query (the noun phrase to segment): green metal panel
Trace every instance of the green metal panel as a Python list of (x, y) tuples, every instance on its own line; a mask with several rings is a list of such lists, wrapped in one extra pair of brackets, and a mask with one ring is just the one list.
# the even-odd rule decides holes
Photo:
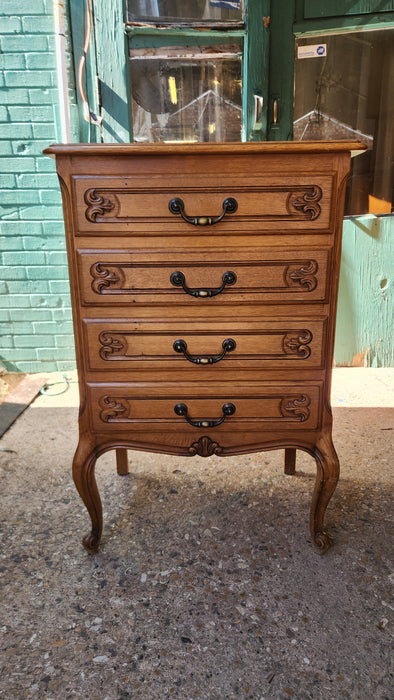
[(394, 366), (394, 288), (393, 271), (394, 249), (394, 217), (378, 217), (372, 216), (348, 220), (344, 222), (335, 350), (334, 355), (336, 364), (381, 367)]
[(328, 3), (327, 0), (304, 0), (304, 18), (318, 18), (351, 15), (392, 11), (394, 10), (394, 0), (330, 0)]

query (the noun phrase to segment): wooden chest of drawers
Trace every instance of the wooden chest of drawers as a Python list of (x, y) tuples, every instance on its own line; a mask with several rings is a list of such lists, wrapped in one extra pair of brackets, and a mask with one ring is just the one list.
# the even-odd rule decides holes
[(92, 519), (92, 531), (82, 540), (89, 551), (97, 551), (102, 531), (102, 510), (93, 469), (98, 456), (108, 449), (116, 449), (118, 473), (127, 473), (127, 448), (189, 456), (231, 455), (270, 449), (285, 448), (285, 472), (294, 473), (296, 448), (312, 453), (317, 463), (317, 478), (311, 506), (310, 527), (314, 545), (322, 553), (331, 543), (323, 528), (324, 513), (338, 481), (339, 466), (331, 436), (330, 389), (344, 196), (351, 151), (364, 150), (358, 143), (286, 143), (154, 145), (55, 145), (45, 151), (56, 158), (64, 205), (80, 387), (80, 438), (73, 465), (74, 481)]

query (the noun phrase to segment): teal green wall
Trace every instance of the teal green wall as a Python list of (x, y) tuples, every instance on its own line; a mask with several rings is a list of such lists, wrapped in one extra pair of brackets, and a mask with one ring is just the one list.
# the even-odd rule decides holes
[[(54, 161), (42, 156), (42, 149), (60, 138), (57, 132), (57, 108), (58, 100), (54, 46), (52, 0), (2, 0), (0, 4), (0, 289), (0, 363), (10, 370), (31, 372), (67, 369), (75, 366), (68, 276), (61, 202)], [(75, 102), (72, 88), (69, 97)]]
[[(7, 369), (28, 372), (66, 370), (75, 366), (68, 276), (60, 194), (53, 161), (43, 156), (41, 151), (50, 143), (61, 139), (58, 130), (58, 102), (52, 8), (52, 0), (1, 0), (0, 9), (0, 361)], [(337, 364), (351, 365), (394, 366), (393, 347), (393, 289), (392, 274), (394, 218), (363, 217), (345, 222), (338, 308), (335, 359)], [(124, 64), (125, 42), (122, 24), (122, 0), (95, 0), (94, 7), (97, 14), (96, 39), (101, 48), (97, 52), (97, 63), (102, 85), (104, 138), (108, 141), (123, 141), (128, 139), (127, 72)], [(258, 0), (271, 19), (269, 27), (269, 85), (258, 86), (267, 98), (266, 114), (269, 139), (291, 138), (291, 96), (293, 48), (292, 2), (281, 0)], [(78, 0), (69, 0), (65, 7), (70, 9), (75, 52), (74, 69), (69, 55), (70, 92), (73, 140), (98, 140), (98, 129), (78, 120), (75, 92), (72, 77), (80, 56), (83, 40), (83, 3)], [(296, 1), (296, 20), (303, 31), (309, 31), (303, 2)], [(279, 126), (272, 124), (272, 96), (278, 97), (281, 117)], [(91, 103), (96, 111), (95, 81), (89, 76)], [(87, 67), (93, 74), (96, 61), (92, 43)], [(305, 2), (307, 7), (322, 8), (326, 4)], [(391, 20), (390, 11), (383, 14), (386, 19)], [(385, 7), (391, 10), (391, 3), (386, 1)], [(261, 61), (267, 62), (267, 52)]]

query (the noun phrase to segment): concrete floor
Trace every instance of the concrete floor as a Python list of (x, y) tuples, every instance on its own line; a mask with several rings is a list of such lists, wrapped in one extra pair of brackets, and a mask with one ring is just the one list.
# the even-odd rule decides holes
[(326, 525), (336, 543), (323, 557), (315, 553), (308, 533), (308, 515), (315, 474), (314, 460), (300, 452), (296, 477), (283, 475), (283, 451), (223, 459), (179, 458), (129, 452), (132, 473), (122, 478), (116, 474), (114, 453), (107, 453), (97, 463), (97, 475), (104, 506), (104, 532), (101, 552), (90, 557), (81, 546), (81, 538), (89, 529), (89, 518), (72, 482), (70, 466), (77, 441), (77, 393), (75, 383), (61, 396), (40, 396), (11, 427), (0, 442), (1, 490), (1, 655), (0, 696), (11, 700), (22, 698), (112, 700), (124, 698), (150, 699), (179, 698), (213, 700), (253, 698), (391, 700), (394, 696), (393, 661), (393, 486), (394, 370), (338, 369), (333, 372), (334, 440), (341, 462), (342, 476), (326, 515)]

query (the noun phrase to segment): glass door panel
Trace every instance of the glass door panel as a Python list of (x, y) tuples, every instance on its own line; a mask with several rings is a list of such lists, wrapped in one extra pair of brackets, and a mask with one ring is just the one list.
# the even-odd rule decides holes
[(186, 142), (234, 141), (241, 140), (242, 118), (242, 57), (243, 47), (241, 43), (227, 45), (163, 47), (130, 50), (130, 68), (133, 122), (133, 140), (139, 142)]
[(294, 122), (294, 140), (334, 140), (343, 139), (360, 140), (368, 146), (368, 150), (353, 160), (351, 175), (349, 179), (345, 215), (361, 215), (366, 213), (385, 214), (394, 212), (394, 28), (374, 31), (350, 32), (341, 34), (316, 36), (296, 39)]
[(190, 26), (191, 22), (201, 25), (210, 25), (228, 23), (232, 24), (242, 22), (244, 15), (243, 0), (127, 0), (127, 22), (143, 22), (157, 24), (173, 24), (186, 23)]

